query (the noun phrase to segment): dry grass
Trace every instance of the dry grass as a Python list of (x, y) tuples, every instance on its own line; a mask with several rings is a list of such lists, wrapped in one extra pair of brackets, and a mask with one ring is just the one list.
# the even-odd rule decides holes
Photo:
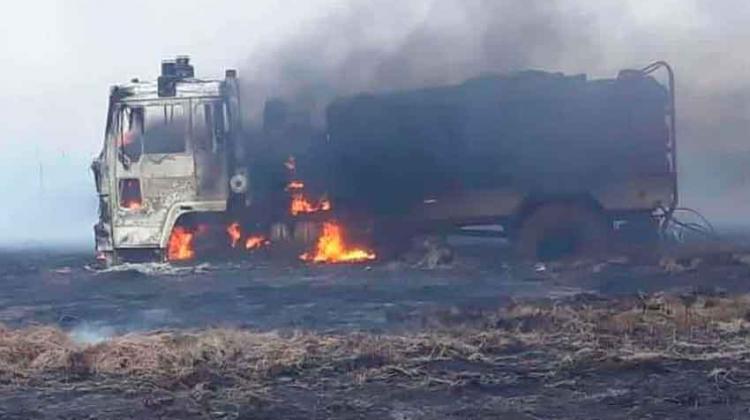
[(0, 379), (21, 380), (47, 374), (115, 375), (152, 380), (169, 381), (171, 385), (192, 386), (211, 374), (248, 388), (262, 386), (280, 377), (347, 375), (356, 383), (373, 380), (405, 379), (423, 384), (454, 384), (463, 380), (459, 372), (436, 373), (429, 370), (430, 364), (441, 361), (458, 361), (516, 368), (525, 363), (536, 363), (535, 369), (553, 374), (559, 370), (607, 360), (690, 359), (737, 358), (750, 354), (750, 325), (747, 320), (750, 309), (750, 297), (682, 297), (655, 295), (641, 299), (631, 298), (618, 301), (520, 304), (464, 322), (456, 315), (450, 323), (426, 332), (407, 335), (377, 335), (361, 333), (329, 335), (301, 331), (287, 335), (227, 329), (215, 329), (193, 332), (161, 332), (120, 336), (95, 345), (78, 345), (62, 331), (48, 327), (17, 329), (0, 328)]
[(0, 372), (18, 375), (45, 370), (53, 366), (63, 366), (67, 364), (71, 356), (75, 352), (75, 347), (68, 336), (60, 330), (49, 327), (34, 327), (18, 330), (13, 330), (2, 327), (0, 331)]

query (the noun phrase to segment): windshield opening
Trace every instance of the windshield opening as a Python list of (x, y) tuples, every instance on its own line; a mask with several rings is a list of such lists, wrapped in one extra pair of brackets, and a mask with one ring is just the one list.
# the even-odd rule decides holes
[(184, 153), (186, 150), (186, 142), (188, 126), (188, 116), (185, 107), (179, 104), (171, 104), (173, 105), (154, 106), (144, 107), (144, 136), (143, 149), (144, 153), (151, 154)]
[(125, 106), (121, 108), (119, 121), (121, 130), (117, 140), (120, 155), (124, 163), (138, 162), (142, 154), (163, 154), (184, 153), (186, 149), (186, 142), (189, 125), (189, 117), (185, 107), (181, 103), (155, 106)]
[(191, 138), (192, 150), (216, 153), (222, 151), (225, 127), (224, 121), (225, 117), (224, 104), (218, 101), (194, 103), (191, 108), (188, 102), (176, 104), (152, 105), (123, 105), (120, 109), (118, 121), (119, 131), (116, 141), (120, 159), (126, 166), (139, 161), (142, 154), (172, 154), (185, 153), (187, 149), (187, 140)]

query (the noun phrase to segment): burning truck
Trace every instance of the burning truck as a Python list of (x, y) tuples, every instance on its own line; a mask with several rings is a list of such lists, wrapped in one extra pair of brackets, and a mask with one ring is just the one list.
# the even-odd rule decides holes
[[(370, 260), (404, 246), (417, 234), (499, 235), (511, 239), (522, 258), (543, 259), (602, 252), (618, 237), (657, 239), (659, 226), (678, 206), (673, 72), (663, 61), (638, 70), (623, 70), (613, 79), (591, 80), (582, 75), (527, 71), (506, 75), (487, 75), (458, 84), (406, 91), (366, 94), (336, 99), (326, 109), (325, 127), (316, 128), (290, 105), (274, 99), (266, 102), (262, 128), (244, 127), (237, 73), (228, 69), (224, 80), (198, 80), (187, 56), (164, 62), (157, 82), (133, 81), (111, 89), (104, 147), (92, 165), (99, 197), (99, 219), (95, 229), (97, 255), (109, 263), (147, 259), (183, 260), (220, 249), (255, 249), (271, 243), (299, 239), (309, 247), (300, 259), (323, 262)], [(667, 81), (661, 84), (652, 74), (664, 69)], [(351, 247), (350, 239), (367, 246)]]

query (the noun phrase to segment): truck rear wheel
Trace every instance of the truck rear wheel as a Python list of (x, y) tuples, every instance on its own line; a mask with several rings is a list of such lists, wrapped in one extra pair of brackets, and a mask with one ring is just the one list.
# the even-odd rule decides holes
[(519, 255), (522, 259), (539, 261), (545, 261), (588, 258), (594, 258), (604, 255), (608, 249), (611, 227), (605, 216), (596, 210), (584, 205), (573, 203), (549, 203), (538, 208), (522, 221), (516, 240), (516, 247)]

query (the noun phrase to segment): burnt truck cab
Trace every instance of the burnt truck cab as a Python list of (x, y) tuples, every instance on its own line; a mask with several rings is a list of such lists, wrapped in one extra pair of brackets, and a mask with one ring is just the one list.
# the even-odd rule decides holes
[(225, 212), (233, 196), (242, 197), (247, 189), (247, 176), (242, 170), (234, 169), (233, 160), (242, 155), (234, 138), (239, 135), (239, 91), (235, 70), (227, 70), (225, 80), (203, 80), (195, 78), (193, 67), (186, 56), (162, 62), (160, 78), (155, 82), (134, 80), (111, 88), (103, 149), (92, 164), (99, 201), (99, 222), (94, 226), (97, 257), (111, 263), (134, 259), (163, 259), (172, 229), (180, 218), (188, 214)]

